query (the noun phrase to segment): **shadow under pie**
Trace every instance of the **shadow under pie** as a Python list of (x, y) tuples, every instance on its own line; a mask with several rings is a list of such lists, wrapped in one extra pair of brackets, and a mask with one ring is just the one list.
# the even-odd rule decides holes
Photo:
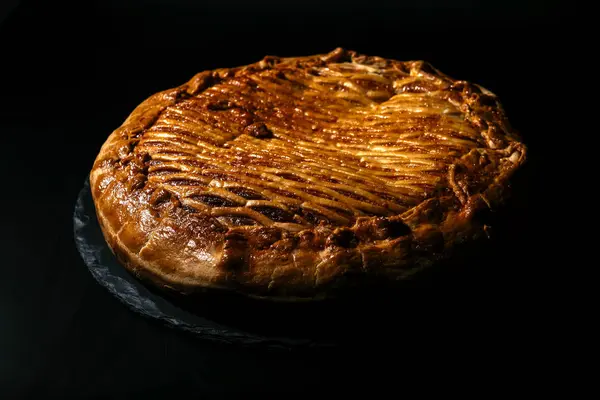
[(417, 273), (405, 281), (391, 283), (377, 280), (366, 281), (364, 276), (347, 276), (338, 288), (331, 288), (332, 296), (322, 300), (295, 302), (281, 302), (252, 298), (235, 293), (208, 289), (203, 292), (185, 295), (171, 293), (150, 287), (153, 292), (168, 298), (171, 303), (182, 309), (228, 327), (258, 335), (310, 340), (343, 344), (364, 341), (392, 339), (403, 334), (408, 330), (442, 328), (451, 320), (455, 323), (461, 320), (477, 318), (482, 308), (492, 309), (493, 298), (501, 281), (502, 268), (498, 264), (503, 259), (499, 256), (501, 244), (486, 239), (458, 247), (450, 258), (437, 263)]

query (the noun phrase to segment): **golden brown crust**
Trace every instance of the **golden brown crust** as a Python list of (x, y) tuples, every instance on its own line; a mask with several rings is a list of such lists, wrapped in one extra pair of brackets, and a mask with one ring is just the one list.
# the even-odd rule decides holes
[(103, 232), (114, 253), (132, 272), (157, 284), (180, 292), (192, 292), (200, 288), (228, 289), (252, 296), (285, 299), (310, 299), (323, 297), (346, 276), (381, 277), (388, 280), (401, 280), (444, 256), (457, 243), (477, 238), (485, 228), (478, 215), (502, 201), (510, 175), (524, 163), (526, 148), (509, 125), (501, 105), (492, 93), (472, 83), (452, 80), (422, 61), (400, 62), (338, 49), (328, 54), (297, 58), (268, 57), (250, 66), (202, 72), (182, 86), (153, 95), (137, 107), (121, 127), (112, 133), (101, 149), (90, 175), (92, 193)]

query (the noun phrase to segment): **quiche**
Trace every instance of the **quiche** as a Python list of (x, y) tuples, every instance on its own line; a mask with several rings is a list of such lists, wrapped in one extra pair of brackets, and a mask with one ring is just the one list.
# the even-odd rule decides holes
[(510, 177), (523, 165), (528, 150), (512, 127), (496, 95), (478, 85), (449, 77), (423, 61), (396, 61), (338, 48), (327, 54), (284, 58), (269, 56), (251, 65), (200, 72), (183, 85), (155, 94), (142, 102), (102, 145), (89, 176), (98, 220), (106, 241), (121, 263), (135, 276), (155, 287), (184, 295), (213, 289), (266, 299), (299, 301), (327, 298), (346, 285), (367, 285), (402, 281), (450, 256), (459, 243), (474, 241), (486, 234), (486, 212), (498, 208), (507, 197)]

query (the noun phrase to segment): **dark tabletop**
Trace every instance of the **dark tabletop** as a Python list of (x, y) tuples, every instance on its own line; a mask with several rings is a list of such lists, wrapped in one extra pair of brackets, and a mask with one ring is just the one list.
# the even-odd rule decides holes
[[(560, 256), (547, 240), (557, 225), (545, 218), (551, 205), (543, 196), (551, 175), (550, 150), (568, 122), (553, 115), (556, 94), (580, 83), (562, 80), (563, 73), (584, 66), (572, 53), (579, 41), (566, 25), (572, 23), (573, 9), (541, 1), (475, 3), (471, 1), (398, 3), (379, 1), (329, 3), (307, 0), (296, 5), (273, 1), (154, 1), (52, 2), (9, 2), (1, 9), (0, 42), (1, 255), (0, 264), (0, 397), (108, 396), (113, 397), (187, 395), (202, 398), (227, 394), (275, 391), (285, 394), (401, 390), (433, 375), (457, 374), (454, 385), (468, 384), (476, 376), (491, 392), (528, 378), (529, 365), (544, 354), (535, 324), (550, 311), (548, 295), (542, 289), (549, 264)], [(530, 148), (530, 162), (515, 185), (519, 193), (487, 258), (449, 278), (449, 273), (428, 283), (418, 301), (380, 313), (406, 327), (391, 340), (358, 339), (352, 348), (315, 351), (280, 351), (248, 349), (202, 341), (134, 314), (95, 282), (74, 246), (72, 216), (76, 198), (101, 144), (135, 106), (152, 93), (181, 84), (200, 70), (246, 64), (268, 55), (291, 56), (327, 52), (338, 46), (395, 59), (425, 59), (450, 76), (476, 82), (499, 95), (514, 126), (522, 133)], [(489, 371), (506, 361), (513, 367), (501, 375)]]

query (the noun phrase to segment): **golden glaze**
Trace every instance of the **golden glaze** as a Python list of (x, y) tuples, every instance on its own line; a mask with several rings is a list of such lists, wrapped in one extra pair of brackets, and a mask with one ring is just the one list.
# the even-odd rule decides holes
[(477, 218), (477, 211), (494, 206), (501, 198), (507, 179), (525, 160), (525, 147), (510, 128), (495, 95), (475, 85), (451, 79), (423, 62), (399, 62), (337, 49), (329, 54), (297, 58), (268, 57), (249, 66), (200, 73), (183, 86), (156, 94), (140, 105), (102, 147), (91, 174), (93, 194), (104, 236), (120, 259), (134, 272), (160, 285), (186, 292), (201, 287), (227, 288), (251, 295), (282, 298), (313, 298), (323, 295), (345, 275), (356, 273), (400, 279), (427, 265), (451, 249), (456, 241), (475, 238), (484, 228)]

